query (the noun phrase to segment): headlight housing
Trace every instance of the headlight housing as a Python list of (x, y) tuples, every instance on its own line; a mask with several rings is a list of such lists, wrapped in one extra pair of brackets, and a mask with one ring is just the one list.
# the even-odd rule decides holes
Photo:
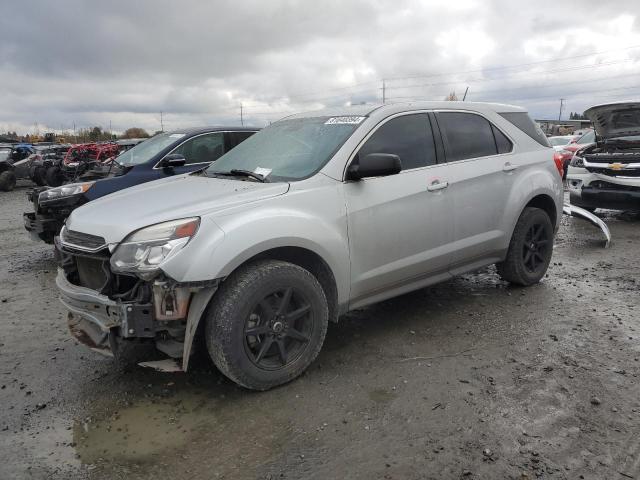
[(110, 260), (111, 267), (114, 272), (131, 273), (147, 277), (153, 276), (164, 262), (171, 258), (186, 245), (198, 230), (200, 223), (200, 217), (193, 217), (184, 219), (175, 220), (152, 225), (133, 232), (121, 243), (117, 247)]
[(65, 185), (58, 187), (52, 188), (45, 190), (38, 195), (38, 203), (45, 203), (51, 201), (84, 193), (90, 189), (95, 184), (94, 180), (90, 182), (85, 182)]
[(584, 168), (584, 163), (583, 158), (579, 156), (575, 153), (570, 162), (570, 166), (580, 168)]

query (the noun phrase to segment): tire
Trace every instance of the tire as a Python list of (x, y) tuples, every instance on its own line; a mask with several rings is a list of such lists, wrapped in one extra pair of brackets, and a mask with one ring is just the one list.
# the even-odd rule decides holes
[(11, 191), (15, 188), (16, 182), (16, 177), (14, 172), (8, 170), (0, 173), (0, 190), (5, 192)]
[(241, 267), (224, 282), (214, 297), (206, 312), (205, 336), (209, 353), (214, 363), (223, 374), (241, 386), (255, 390), (266, 390), (288, 382), (301, 375), (317, 356), (321, 348), (326, 334), (329, 314), (327, 298), (319, 282), (310, 272), (294, 264), (275, 260), (264, 260), (251, 263)]
[(37, 234), (39, 239), (48, 244), (54, 245), (54, 238), (55, 234), (53, 232), (49, 231), (44, 231), (46, 232), (41, 232)]
[(553, 253), (553, 226), (548, 214), (543, 209), (527, 207), (523, 210), (514, 229), (506, 258), (503, 262), (497, 264), (497, 271), (502, 279), (514, 284), (524, 286), (529, 286), (539, 282), (546, 272)]
[(61, 171), (59, 167), (53, 166), (47, 169), (45, 177), (46, 184), (51, 187), (56, 187), (61, 186), (64, 182), (64, 176)]
[(42, 166), (38, 166), (33, 169), (32, 176), (32, 181), (38, 186), (45, 186), (46, 184), (46, 173), (47, 169)]

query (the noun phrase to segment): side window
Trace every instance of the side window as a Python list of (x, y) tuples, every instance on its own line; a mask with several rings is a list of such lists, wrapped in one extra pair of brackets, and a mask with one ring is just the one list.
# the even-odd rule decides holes
[(235, 137), (234, 146), (236, 146), (257, 132), (234, 132), (233, 135)]
[(186, 164), (190, 164), (212, 162), (224, 154), (224, 135), (221, 131), (209, 134), (202, 135), (189, 139), (170, 153), (182, 154), (186, 160)]
[(469, 113), (453, 112), (441, 112), (437, 114), (438, 123), (441, 129), (445, 141), (447, 157), (447, 161), (454, 161), (472, 158), (494, 155), (498, 153), (494, 136), (492, 125), (484, 118), (479, 115)]
[(390, 120), (381, 126), (366, 142), (358, 152), (358, 157), (363, 157), (372, 153), (385, 153), (398, 155), (401, 160), (403, 170), (406, 170), (436, 164), (436, 156), (433, 136), (428, 114), (416, 114), (404, 115)]
[(492, 128), (497, 148), (499, 154), (512, 152), (513, 145), (511, 141), (496, 127), (492, 123), (490, 128)]

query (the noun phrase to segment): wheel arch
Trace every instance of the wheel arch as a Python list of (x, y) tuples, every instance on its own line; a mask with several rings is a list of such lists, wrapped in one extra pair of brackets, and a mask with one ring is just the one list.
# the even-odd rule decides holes
[(237, 263), (229, 274), (246, 264), (259, 260), (271, 259), (285, 261), (299, 266), (310, 272), (318, 281), (323, 289), (327, 299), (329, 308), (329, 321), (337, 322), (340, 313), (338, 295), (338, 288), (335, 275), (332, 269), (322, 256), (316, 252), (308, 248), (300, 246), (279, 246), (266, 249), (254, 254), (242, 261)]
[(548, 194), (542, 193), (543, 194), (538, 194), (531, 198), (523, 208), (523, 209), (529, 207), (539, 208), (546, 212), (549, 216), (553, 225), (556, 229), (558, 222), (558, 215), (556, 203), (552, 197)]

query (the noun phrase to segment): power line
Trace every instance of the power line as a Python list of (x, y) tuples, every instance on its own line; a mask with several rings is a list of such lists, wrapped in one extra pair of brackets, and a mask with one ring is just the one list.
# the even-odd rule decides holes
[(407, 76), (401, 77), (387, 77), (388, 80), (408, 79), (419, 78), (426, 78), (451, 75), (455, 75), (471, 73), (475, 73), (521, 67), (532, 66), (542, 64), (587, 57), (617, 51), (621, 51), (640, 48), (640, 45), (635, 45), (626, 47), (606, 50), (584, 54), (540, 61), (509, 65), (498, 67), (491, 67), (473, 70), (443, 73), (422, 75)]
[[(516, 75), (528, 72), (514, 72), (516, 73), (495, 77), (476, 79), (466, 79), (455, 82), (448, 81), (444, 82), (426, 83), (414, 85), (398, 86), (390, 86), (386, 88), (397, 90), (400, 89), (405, 89), (427, 87), (445, 85), (451, 85), (455, 83), (471, 83), (488, 82), (510, 78)], [(626, 60), (609, 62), (605, 62), (597, 64), (567, 67), (549, 70), (539, 71), (529, 75), (537, 77), (545, 74), (588, 69), (620, 64), (632, 61), (630, 58)]]
[[(636, 72), (635, 73), (603, 77), (586, 80), (579, 80), (564, 82), (551, 83), (543, 85), (527, 85), (519, 87), (497, 89), (493, 90), (478, 90), (474, 91), (474, 94), (482, 94), (499, 93), (503, 94), (509, 92), (532, 89), (533, 88), (537, 89), (548, 88), (555, 88), (562, 86), (598, 82), (610, 80), (614, 80), (631, 77), (637, 78), (640, 73)], [(395, 96), (390, 99), (408, 99), (415, 98), (415, 96)]]

